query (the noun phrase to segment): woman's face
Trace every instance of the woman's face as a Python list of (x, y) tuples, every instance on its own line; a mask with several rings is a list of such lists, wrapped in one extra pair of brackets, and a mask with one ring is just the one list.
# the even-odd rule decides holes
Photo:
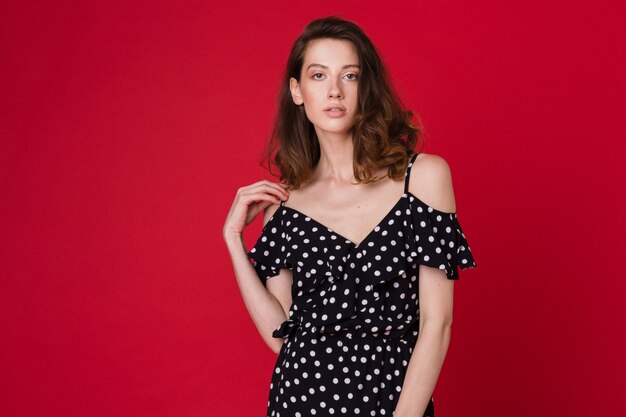
[[(294, 78), (290, 78), (290, 88), (294, 102), (298, 105), (303, 104), (307, 117), (315, 127), (319, 137), (321, 133), (347, 133), (354, 124), (357, 112), (357, 104), (358, 80), (360, 72), (358, 55), (352, 43), (344, 40), (328, 39), (319, 39), (309, 43), (305, 54), (300, 83)], [(339, 106), (338, 110), (331, 109)]]

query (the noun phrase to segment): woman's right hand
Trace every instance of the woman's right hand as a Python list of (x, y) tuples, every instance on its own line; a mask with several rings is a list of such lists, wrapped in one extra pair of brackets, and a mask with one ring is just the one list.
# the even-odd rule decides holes
[(242, 187), (238, 189), (233, 203), (227, 216), (223, 229), (223, 237), (225, 240), (234, 239), (240, 239), (246, 226), (250, 224), (256, 217), (260, 213), (273, 204), (278, 204), (283, 200), (288, 200), (289, 194), (288, 185), (283, 183), (277, 183), (266, 180), (263, 180), (250, 185)]

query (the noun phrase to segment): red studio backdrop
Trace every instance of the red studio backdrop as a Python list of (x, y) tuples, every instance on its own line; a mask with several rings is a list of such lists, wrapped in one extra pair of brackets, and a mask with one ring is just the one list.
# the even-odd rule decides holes
[[(274, 117), (276, 92), (291, 45), (310, 20), (334, 14), (359, 23), (380, 50), (404, 104), (420, 115), (427, 132), (423, 152), (441, 155), (451, 167), (459, 217), (478, 266), (462, 272), (456, 284), (453, 337), (434, 395), (438, 416), (625, 416), (624, 274), (623, 270), (625, 197), (623, 3), (615, 2), (530, 1), (517, 3), (490, 0), (469, 2), (279, 2), (265, 3), (178, 1), (72, 2), (3, 2), (0, 11), (1, 166), (0, 416), (263, 416), (276, 355), (263, 343), (244, 307), (221, 232), (237, 189), (270, 176), (257, 164)], [(245, 242), (250, 249), (262, 227), (260, 217), (246, 229)]]

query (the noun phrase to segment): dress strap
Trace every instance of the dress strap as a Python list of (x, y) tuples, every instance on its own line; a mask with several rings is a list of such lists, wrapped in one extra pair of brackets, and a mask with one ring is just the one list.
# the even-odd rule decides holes
[(415, 153), (410, 159), (406, 169), (405, 175), (405, 179), (404, 194), (408, 194), (408, 190), (410, 175), (411, 168), (416, 158), (419, 153)]

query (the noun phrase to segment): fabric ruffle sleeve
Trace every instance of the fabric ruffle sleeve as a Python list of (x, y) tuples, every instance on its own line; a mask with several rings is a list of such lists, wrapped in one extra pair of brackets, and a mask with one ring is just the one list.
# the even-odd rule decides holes
[(431, 207), (411, 194), (410, 197), (411, 214), (412, 220), (414, 251), (411, 255), (418, 263), (444, 270), (448, 279), (459, 280), (459, 269), (465, 269), (472, 268), (477, 266), (470, 249), (468, 242), (459, 222), (456, 213), (451, 213), (440, 211)]
[(263, 228), (261, 233), (254, 246), (247, 253), (248, 257), (252, 259), (252, 263), (262, 283), (265, 287), (267, 279), (279, 274), (280, 268), (289, 268), (286, 257), (286, 245), (285, 232), (282, 226), (282, 220), (279, 222), (274, 214)]

